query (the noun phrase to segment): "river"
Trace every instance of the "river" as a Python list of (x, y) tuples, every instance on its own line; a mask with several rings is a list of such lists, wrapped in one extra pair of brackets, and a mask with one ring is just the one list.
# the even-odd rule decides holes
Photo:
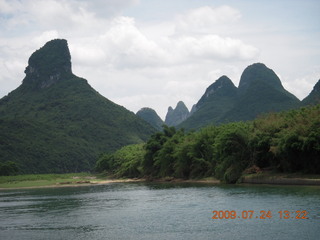
[(14, 190), (0, 191), (0, 240), (47, 239), (81, 239), (85, 240), (108, 239), (131, 239), (135, 240), (150, 239), (198, 239), (255, 239), (280, 239), (285, 240), (320, 239), (320, 188), (315, 186), (278, 186), (256, 185), (219, 185), (180, 183), (113, 183), (104, 185), (76, 187)]

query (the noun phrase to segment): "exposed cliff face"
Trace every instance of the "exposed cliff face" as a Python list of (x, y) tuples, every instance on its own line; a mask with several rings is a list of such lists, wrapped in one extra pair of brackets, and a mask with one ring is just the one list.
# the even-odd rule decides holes
[(41, 48), (33, 53), (29, 59), (28, 64), (25, 70), (26, 76), (23, 81), (23, 85), (31, 87), (35, 89), (41, 89), (50, 87), (51, 85), (72, 74), (71, 63), (71, 57), (68, 46), (67, 41), (63, 39), (55, 39), (47, 43)]
[(174, 109), (170, 106), (168, 109), (168, 111), (165, 120), (165, 124), (169, 126), (176, 126), (178, 125), (189, 117), (190, 114), (188, 109), (185, 104), (181, 101), (180, 100), (177, 104), (176, 108)]

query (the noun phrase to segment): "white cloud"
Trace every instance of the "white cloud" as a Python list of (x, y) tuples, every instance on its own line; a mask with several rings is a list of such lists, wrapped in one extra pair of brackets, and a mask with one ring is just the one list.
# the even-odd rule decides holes
[(157, 43), (149, 39), (136, 27), (134, 19), (127, 17), (117, 17), (110, 23), (110, 27), (106, 33), (100, 36), (100, 40), (106, 52), (110, 56), (115, 67), (123, 68), (138, 67), (144, 67), (152, 65), (159, 62), (159, 60), (162, 61), (166, 54), (158, 45)]
[(53, 39), (55, 39), (59, 38), (59, 34), (57, 30), (48, 30), (50, 31), (46, 31), (42, 33), (40, 34), (42, 35), (36, 36), (33, 38), (33, 43), (34, 41), (35, 45), (40, 46), (44, 45), (47, 42)]
[(201, 35), (199, 36), (183, 36), (178, 38), (174, 40), (176, 47), (180, 52), (183, 58), (184, 57), (198, 58), (213, 59), (230, 60), (239, 59), (248, 60), (256, 58), (258, 54), (258, 49), (252, 46), (243, 43), (241, 40), (229, 38), (224, 38), (217, 35)]
[[(1, 89), (0, 96), (4, 95), (18, 86), (23, 78), (29, 56), (46, 42), (55, 38), (64, 38), (68, 40), (73, 66), (73, 71), (76, 75), (86, 78), (91, 85), (103, 95), (135, 112), (145, 106), (152, 107), (164, 118), (168, 105), (175, 106), (178, 100), (183, 100), (189, 108), (201, 97), (207, 87), (222, 75), (227, 75), (236, 85), (244, 68), (254, 62), (261, 61), (272, 67), (282, 66), (274, 70), (283, 76), (285, 86), (300, 97), (307, 94), (312, 88), (311, 74), (304, 81), (304, 76), (288, 77), (287, 72), (297, 69), (297, 61), (287, 61), (293, 58), (289, 52), (297, 51), (300, 45), (292, 41), (292, 36), (275, 38), (272, 31), (261, 31), (259, 21), (249, 24), (243, 21), (245, 17), (239, 9), (229, 6), (199, 6), (183, 13), (177, 12), (176, 17), (147, 21), (123, 15), (124, 9), (144, 3), (137, 0), (24, 0), (0, 0), (0, 79)], [(149, 9), (151, 13), (158, 9)], [(299, 82), (303, 82), (303, 87), (299, 86)], [(319, 73), (318, 68), (314, 73)]]
[(13, 0), (9, 3), (8, 1), (4, 0), (0, 0), (0, 13), (3, 14), (11, 14), (16, 11), (14, 10), (17, 9), (18, 6), (20, 6), (20, 2), (15, 0)]
[(81, 2), (83, 7), (95, 13), (97, 16), (105, 18), (108, 17), (113, 17), (122, 14), (123, 10), (136, 5), (140, 3), (140, 0), (93, 0), (95, 1), (89, 0), (91, 1), (85, 0), (73, 0), (75, 5), (77, 1), (78, 2)]
[(239, 11), (229, 6), (224, 5), (216, 8), (208, 6), (201, 7), (199, 8), (193, 9), (184, 14), (177, 17), (176, 32), (202, 32), (209, 33), (215, 30), (215, 28), (219, 25), (225, 24), (232, 23), (240, 19), (241, 15)]
[(286, 78), (281, 80), (285, 88), (290, 92), (295, 94), (295, 96), (302, 100), (311, 92), (314, 86), (320, 78), (320, 65), (317, 65), (319, 66), (313, 68), (310, 72), (312, 73), (305, 75), (292, 79), (288, 79)]
[[(68, 39), (75, 74), (84, 77), (102, 94), (108, 98), (134, 111), (138, 110), (146, 105), (155, 108), (164, 119), (168, 105), (175, 105), (177, 101), (183, 100), (190, 108), (203, 93), (204, 89), (215, 80), (208, 76), (208, 72), (212, 71), (212, 63), (221, 60), (246, 60), (255, 58), (257, 54), (257, 49), (236, 39), (226, 38), (211, 34), (191, 34), (174, 32), (175, 26), (181, 24), (182, 18), (178, 22), (154, 25), (152, 31), (139, 27), (133, 18), (120, 16), (102, 18), (100, 14), (96, 15), (94, 10), (98, 7), (90, 2), (82, 1), (78, 4), (74, 1), (41, 0), (33, 1), (24, 1), (25, 13), (18, 7), (15, 14), (19, 20), (24, 18), (23, 22), (33, 26), (38, 31), (32, 36), (27, 36), (32, 40), (25, 45), (31, 53), (42, 46), (47, 41), (60, 37)], [(194, 10), (187, 19), (196, 18), (200, 11), (217, 14), (209, 21), (217, 23), (221, 21), (226, 22), (219, 14), (226, 13), (230, 16), (234, 13), (233, 21), (237, 18), (234, 10), (227, 7)], [(4, 61), (8, 63), (13, 53), (9, 53)], [(22, 73), (28, 61), (26, 61), (24, 67), (21, 63), (19, 67)], [(163, 27), (172, 26), (169, 31)], [(198, 24), (206, 19), (199, 19)]]

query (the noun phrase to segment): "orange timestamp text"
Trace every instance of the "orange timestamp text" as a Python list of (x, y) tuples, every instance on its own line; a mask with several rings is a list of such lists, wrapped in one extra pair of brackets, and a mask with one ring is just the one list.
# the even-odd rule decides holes
[(212, 211), (213, 214), (212, 219), (270, 219), (274, 217), (278, 217), (280, 219), (308, 219), (308, 212), (305, 210), (299, 210), (293, 211), (283, 210), (275, 212), (273, 212), (269, 210), (262, 210), (258, 211), (250, 210), (237, 211), (233, 210), (216, 210)]

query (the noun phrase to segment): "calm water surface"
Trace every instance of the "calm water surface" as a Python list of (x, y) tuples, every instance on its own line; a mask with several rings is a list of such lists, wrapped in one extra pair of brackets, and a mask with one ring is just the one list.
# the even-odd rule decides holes
[[(0, 191), (0, 239), (83, 239), (87, 240), (104, 239), (217, 239), (300, 239), (320, 239), (320, 187), (243, 185), (238, 186), (182, 184), (113, 183), (115, 184), (84, 187), (17, 190), (5, 191)], [(212, 219), (214, 210), (234, 210), (241, 216), (242, 210), (254, 210), (253, 219)], [(292, 211), (301, 210), (308, 211), (307, 219), (280, 219), (278, 211)], [(265, 219), (259, 219), (261, 210), (271, 211), (273, 217)]]

